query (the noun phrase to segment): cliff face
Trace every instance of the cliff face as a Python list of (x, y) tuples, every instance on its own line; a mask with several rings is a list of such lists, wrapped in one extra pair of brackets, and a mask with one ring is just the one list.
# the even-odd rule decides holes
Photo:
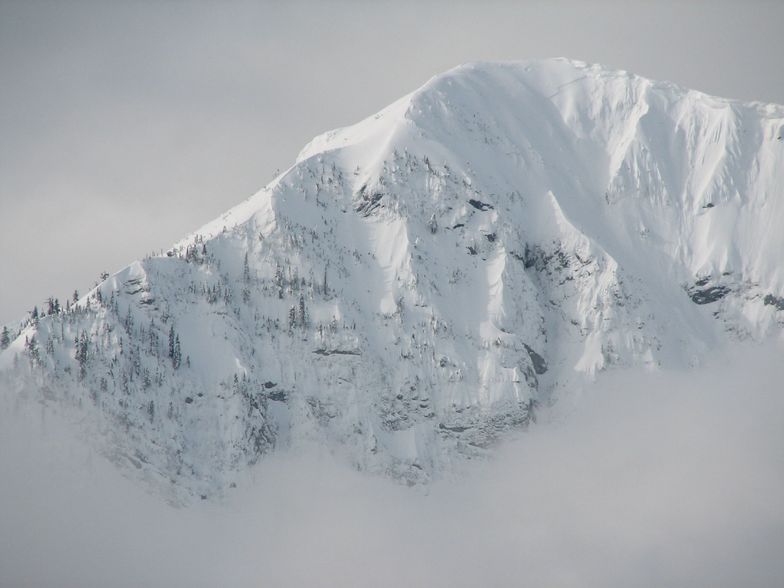
[(504, 64), (471, 64), (450, 70), (367, 120), (317, 137), (303, 150), (296, 164), (261, 191), (159, 256), (138, 261), (108, 278), (71, 307), (25, 321), (0, 356), (0, 373), (19, 390), (27, 384), (87, 415), (93, 429), (109, 436), (111, 452), (155, 480), (170, 480), (183, 492), (209, 496), (231, 483), (233, 473), (274, 448), (313, 441), (333, 446), (361, 468), (419, 482), (448, 470), (455, 461), (483, 453), (502, 432), (526, 425), (540, 403), (550, 402), (595, 372), (618, 365), (675, 366), (694, 364), (713, 349), (739, 339), (780, 336), (784, 322), (784, 189), (784, 106), (737, 103), (576, 61), (547, 60)]

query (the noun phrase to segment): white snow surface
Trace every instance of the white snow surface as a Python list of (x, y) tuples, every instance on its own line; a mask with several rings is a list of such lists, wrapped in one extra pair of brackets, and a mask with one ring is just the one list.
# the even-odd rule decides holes
[[(273, 449), (317, 441), (333, 449), (357, 467), (416, 483), (445, 475), (466, 458), (482, 457), (501, 435), (530, 423), (538, 407), (559, 400), (603, 369), (623, 366), (680, 367), (698, 364), (717, 349), (740, 341), (781, 337), (784, 320), (784, 106), (737, 102), (585, 63), (556, 59), (463, 65), (440, 75), (365, 121), (318, 136), (305, 147), (293, 166), (254, 196), (176, 244), (167, 254), (138, 261), (103, 281), (69, 310), (22, 322), (11, 345), (0, 354), (0, 374), (19, 390), (32, 383), (44, 396), (70, 406), (107, 440), (108, 452), (153, 481), (170, 483), (176, 494), (208, 496), (220, 493), (242, 469)], [(180, 340), (181, 362), (169, 358), (169, 332)]]

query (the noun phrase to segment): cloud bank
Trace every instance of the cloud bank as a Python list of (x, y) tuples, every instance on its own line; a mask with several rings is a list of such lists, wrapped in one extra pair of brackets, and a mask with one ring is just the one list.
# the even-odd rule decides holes
[(407, 488), (357, 472), (322, 452), (283, 453), (265, 460), (220, 504), (204, 502), (185, 508), (173, 508), (122, 474), (73, 434), (73, 424), (67, 424), (50, 408), (16, 402), (5, 391), (0, 404), (0, 580), (1, 586), (481, 586), (776, 586), (784, 583), (784, 410), (784, 347), (744, 348), (690, 372), (655, 374), (633, 371), (605, 375), (594, 386), (563, 399), (532, 428), (499, 447), (492, 459), (426, 488)]

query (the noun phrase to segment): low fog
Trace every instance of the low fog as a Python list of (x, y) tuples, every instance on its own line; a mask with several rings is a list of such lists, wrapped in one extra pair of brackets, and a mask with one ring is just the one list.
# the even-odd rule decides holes
[(471, 464), (465, 472), (426, 487), (409, 488), (355, 471), (338, 458), (319, 452), (285, 452), (264, 460), (220, 503), (205, 501), (183, 508), (172, 507), (114, 468), (50, 408), (17, 402), (5, 391), (0, 408), (0, 586), (550, 586), (784, 586), (784, 404), (784, 347), (749, 347), (714, 359), (692, 372), (652, 374), (633, 370), (605, 375), (593, 386), (564, 398), (533, 427), (498, 447), (492, 460)]

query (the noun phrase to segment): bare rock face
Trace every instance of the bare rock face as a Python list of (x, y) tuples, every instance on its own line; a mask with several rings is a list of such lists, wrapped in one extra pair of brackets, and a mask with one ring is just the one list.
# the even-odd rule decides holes
[(180, 493), (209, 496), (229, 485), (235, 473), (273, 449), (315, 441), (335, 448), (359, 467), (418, 483), (442, 474), (458, 460), (483, 454), (505, 431), (526, 426), (540, 404), (551, 402), (582, 379), (615, 365), (687, 365), (728, 341), (780, 334), (784, 318), (784, 186), (783, 106), (737, 103), (576, 61), (547, 60), (504, 64), (471, 64), (449, 71), (365, 121), (315, 138), (302, 152), (296, 164), (260, 192), (174, 246), (167, 254), (134, 262), (67, 307), (51, 308), (12, 327), (9, 346), (0, 354), (0, 374), (18, 390), (29, 389), (85, 415), (115, 456), (153, 480), (171, 481)]

